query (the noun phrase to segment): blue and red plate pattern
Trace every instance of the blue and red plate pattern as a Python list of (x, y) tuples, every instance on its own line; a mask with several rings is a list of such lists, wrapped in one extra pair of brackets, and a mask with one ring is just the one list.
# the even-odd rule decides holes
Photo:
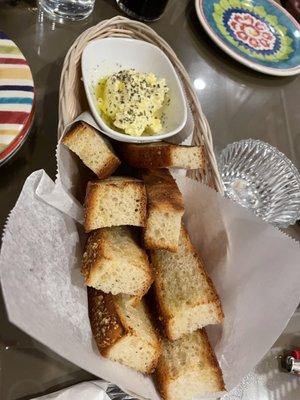
[(214, 41), (226, 52), (234, 58), (249, 67), (264, 73), (275, 75), (294, 75), (300, 72), (300, 26), (296, 20), (285, 10), (278, 4), (271, 0), (196, 0), (196, 7), (198, 16), (204, 28)]

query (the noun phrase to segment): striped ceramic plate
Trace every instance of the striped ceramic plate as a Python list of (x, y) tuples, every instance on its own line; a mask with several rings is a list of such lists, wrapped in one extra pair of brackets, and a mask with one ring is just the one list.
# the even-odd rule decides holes
[(34, 88), (32, 74), (25, 58), (14, 42), (8, 38), (5, 34), (0, 32), (0, 165), (8, 160), (21, 146), (28, 134), (33, 121), (34, 109)]

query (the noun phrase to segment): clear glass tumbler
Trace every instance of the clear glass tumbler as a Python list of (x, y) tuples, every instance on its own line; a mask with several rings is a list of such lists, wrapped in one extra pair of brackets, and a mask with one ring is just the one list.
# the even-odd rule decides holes
[(228, 145), (221, 153), (218, 160), (219, 167), (224, 187), (225, 195), (241, 205), (249, 209), (264, 220), (277, 226), (283, 228), (295, 223), (300, 217), (300, 175), (297, 169), (285, 155), (272, 146), (264, 142), (257, 140), (248, 139), (239, 141)]
[(94, 8), (95, 0), (39, 0), (40, 7), (44, 11), (51, 17), (55, 20), (64, 21), (74, 21), (81, 20), (86, 18), (90, 15)]

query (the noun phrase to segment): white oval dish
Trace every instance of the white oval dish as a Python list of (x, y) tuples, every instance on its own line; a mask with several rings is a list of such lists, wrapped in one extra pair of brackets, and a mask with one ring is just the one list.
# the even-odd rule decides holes
[[(175, 135), (184, 127), (187, 119), (187, 108), (184, 93), (180, 81), (174, 68), (167, 56), (156, 46), (150, 43), (138, 40), (126, 38), (106, 38), (90, 42), (85, 48), (82, 55), (82, 72), (84, 85), (89, 105), (93, 116), (103, 132), (110, 137), (116, 140), (125, 142), (144, 143), (157, 141), (165, 139)], [(143, 72), (147, 73), (152, 72), (159, 78), (165, 78), (169, 91), (171, 101), (169, 105), (165, 106), (164, 111), (166, 119), (166, 127), (163, 133), (151, 136), (130, 136), (117, 131), (110, 128), (101, 116), (96, 106), (96, 98), (94, 93), (94, 89), (100, 79), (123, 69), (130, 69), (133, 68), (139, 72)]]

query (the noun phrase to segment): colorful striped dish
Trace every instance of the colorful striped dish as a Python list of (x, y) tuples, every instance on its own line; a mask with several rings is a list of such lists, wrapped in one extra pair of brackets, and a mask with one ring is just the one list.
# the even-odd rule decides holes
[(14, 42), (7, 37), (4, 33), (0, 32), (0, 164), (2, 164), (10, 158), (20, 147), (25, 140), (29, 132), (33, 121), (34, 111), (34, 87), (32, 75), (30, 69), (24, 56)]

